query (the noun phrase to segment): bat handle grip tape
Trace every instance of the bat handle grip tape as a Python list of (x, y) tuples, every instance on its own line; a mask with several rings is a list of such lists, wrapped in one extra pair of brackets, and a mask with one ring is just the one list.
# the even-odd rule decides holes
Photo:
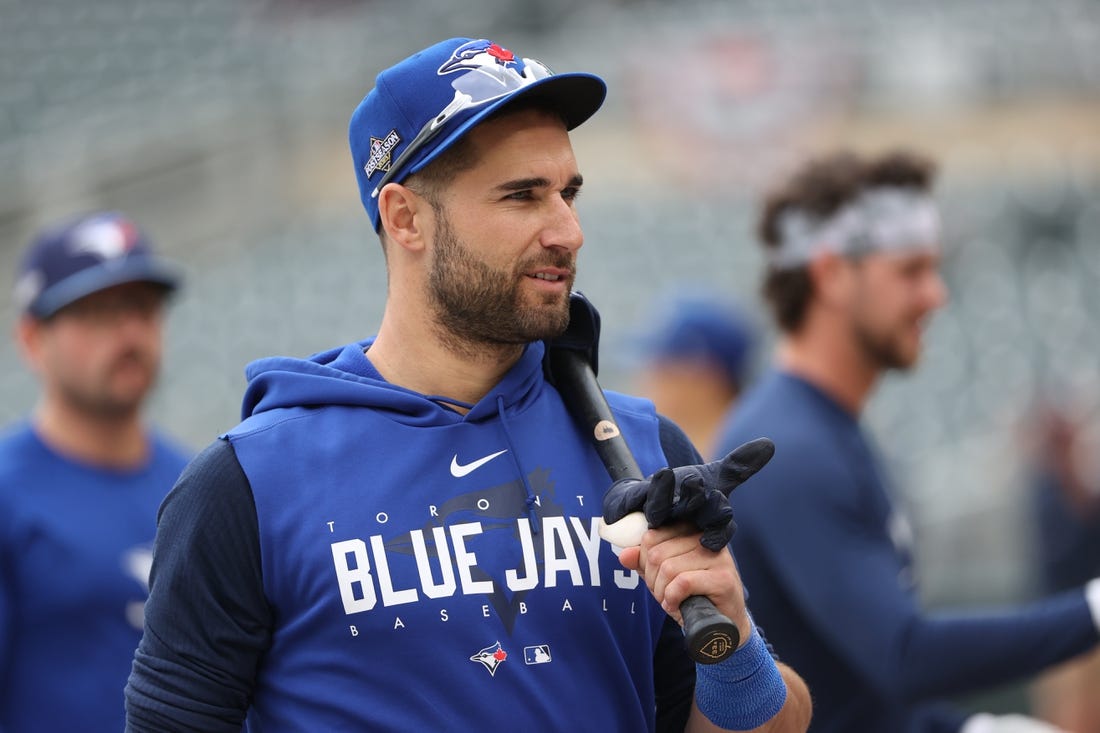
[(725, 660), (738, 648), (740, 641), (740, 634), (737, 627), (730, 619), (720, 612), (706, 596), (691, 596), (683, 601), (680, 608), (687, 651), (695, 662), (703, 664), (713, 664)]
[[(570, 349), (552, 349), (551, 364), (567, 407), (584, 429), (590, 431), (603, 425), (615, 428), (609, 433), (598, 434), (591, 432), (595, 449), (613, 481), (623, 478), (643, 478), (643, 474), (623, 436), (619, 433), (614, 416), (590, 365), (581, 353)], [(723, 661), (737, 649), (740, 639), (736, 625), (716, 608), (711, 600), (704, 596), (693, 596), (686, 599), (680, 607), (687, 650), (692, 659), (698, 663), (711, 664)]]

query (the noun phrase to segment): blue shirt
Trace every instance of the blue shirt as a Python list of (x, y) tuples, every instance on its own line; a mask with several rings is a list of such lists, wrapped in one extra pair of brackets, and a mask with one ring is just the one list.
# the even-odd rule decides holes
[(151, 451), (147, 464), (133, 470), (111, 470), (83, 464), (56, 453), (41, 441), (27, 422), (10, 427), (0, 439), (0, 729), (7, 733), (77, 731), (118, 733), (124, 725), (123, 691), (141, 634), (157, 508), (187, 462), (186, 454), (159, 435), (150, 435)]
[(771, 438), (777, 447), (772, 461), (732, 497), (738, 529), (731, 544), (745, 583), (751, 590), (750, 604), (778, 655), (807, 682), (815, 705), (810, 731), (825, 733), (860, 731), (937, 732), (957, 731), (965, 716), (943, 704), (942, 699), (1017, 680), (1091, 648), (1099, 638), (1080, 589), (1014, 610), (964, 613), (924, 613), (913, 583), (903, 524), (891, 501), (884, 470), (855, 417), (814, 385), (790, 374), (772, 372), (755, 385), (734, 408), (718, 442), (721, 454), (760, 435)]

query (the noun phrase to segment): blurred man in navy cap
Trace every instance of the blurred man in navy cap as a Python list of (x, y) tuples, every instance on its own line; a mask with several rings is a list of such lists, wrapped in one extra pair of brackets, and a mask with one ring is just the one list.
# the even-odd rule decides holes
[(161, 360), (163, 319), (166, 301), (180, 283), (171, 265), (155, 257), (144, 235), (127, 216), (96, 212), (43, 231), (25, 253), (13, 293), (19, 313), (15, 339), (26, 362), (41, 383), (41, 396), (31, 415), (0, 432), (0, 729), (7, 733), (30, 731), (121, 731), (124, 725), (123, 690), (141, 633), (157, 508), (190, 456), (146, 425), (140, 410), (156, 379)]
[(816, 696), (811, 733), (1053, 733), (1061, 729), (1020, 713), (976, 713), (953, 704), (954, 699), (1024, 679), (1100, 645), (1100, 580), (1021, 606), (992, 609), (927, 609), (922, 601), (914, 555), (914, 536), (889, 469), (863, 418), (876, 387), (888, 373), (909, 371), (919, 362), (930, 317), (948, 301), (948, 291), (940, 271), (944, 248), (939, 206), (933, 190), (938, 164), (918, 151), (901, 148), (868, 155), (840, 148), (806, 160), (764, 198), (757, 229), (766, 260), (762, 291), (779, 335), (769, 368), (744, 395), (721, 430), (718, 447), (735, 445), (745, 436), (767, 435), (776, 445), (775, 457), (754, 479), (754, 490), (734, 495), (738, 530), (729, 543), (774, 648), (803, 674)]
[(642, 350), (642, 365), (635, 376), (640, 394), (653, 400), (659, 412), (680, 426), (707, 459), (716, 458), (715, 443), (720, 425), (751, 377), (752, 359), (757, 340), (756, 327), (749, 315), (736, 303), (717, 293), (676, 291), (663, 301), (651, 323), (651, 331), (639, 340)]

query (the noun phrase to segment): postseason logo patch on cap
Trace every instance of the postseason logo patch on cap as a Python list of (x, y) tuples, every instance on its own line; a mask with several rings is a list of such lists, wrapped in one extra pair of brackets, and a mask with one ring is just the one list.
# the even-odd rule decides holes
[(380, 139), (373, 136), (370, 137), (370, 154), (364, 166), (364, 172), (368, 178), (374, 173), (378, 171), (386, 172), (390, 170), (392, 162), (392, 151), (402, 140), (396, 130), (391, 130), (384, 138)]

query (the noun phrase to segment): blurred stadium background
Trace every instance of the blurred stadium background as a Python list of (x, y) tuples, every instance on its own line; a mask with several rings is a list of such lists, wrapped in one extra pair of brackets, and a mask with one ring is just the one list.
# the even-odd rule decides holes
[[(1100, 411), (1100, 4), (1092, 0), (774, 0), (522, 2), (503, 0), (0, 0), (0, 270), (10, 288), (18, 254), (39, 226), (76, 211), (106, 208), (127, 210), (187, 272), (189, 280), (170, 317), (167, 367), (153, 406), (153, 418), (197, 450), (237, 420), (245, 362), (271, 354), (303, 355), (373, 333), (381, 313), (386, 281), (380, 250), (359, 203), (346, 144), (347, 118), (380, 69), (435, 40), (457, 35), (487, 37), (563, 71), (581, 69), (604, 75), (612, 90), (604, 110), (573, 136), (587, 182), (580, 206), (587, 237), (579, 285), (596, 301), (604, 316), (604, 386), (630, 388), (630, 335), (642, 327), (648, 296), (688, 283), (720, 287), (753, 305), (761, 263), (753, 240), (754, 208), (764, 188), (805, 156), (841, 145), (872, 153), (903, 144), (938, 158), (948, 249), (944, 272), (954, 300), (933, 322), (926, 358), (917, 373), (885, 381), (868, 416), (898, 473), (917, 528), (919, 566), (930, 605), (1013, 600), (1034, 592), (1033, 538), (1023, 450), (1028, 410), (1037, 395), (1049, 395), (1090, 420)], [(12, 420), (32, 407), (35, 387), (8, 338), (0, 346), (0, 422)], [(0, 316), (9, 331), (15, 315), (5, 299)]]

